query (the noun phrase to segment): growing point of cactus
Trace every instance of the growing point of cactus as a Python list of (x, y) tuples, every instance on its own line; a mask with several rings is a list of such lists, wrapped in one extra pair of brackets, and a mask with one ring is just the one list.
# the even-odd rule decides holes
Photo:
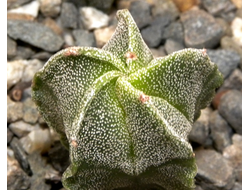
[(64, 187), (71, 190), (90, 189), (104, 190), (123, 189), (167, 189), (186, 190), (194, 188), (194, 179), (197, 170), (192, 148), (187, 138), (193, 123), (200, 116), (200, 109), (205, 108), (210, 102), (215, 93), (215, 89), (222, 85), (222, 75), (203, 50), (193, 49), (184, 49), (162, 58), (154, 58), (149, 49), (144, 42), (136, 25), (128, 10), (121, 10), (117, 12), (118, 24), (116, 31), (107, 44), (101, 49), (86, 47), (70, 47), (59, 52), (52, 56), (41, 70), (35, 74), (32, 87), (32, 96), (40, 112), (48, 125), (60, 134), (62, 143), (69, 149), (71, 163), (63, 175), (63, 183)]

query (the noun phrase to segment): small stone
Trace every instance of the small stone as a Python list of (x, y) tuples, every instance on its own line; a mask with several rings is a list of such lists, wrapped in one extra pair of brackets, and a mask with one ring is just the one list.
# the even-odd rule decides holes
[(220, 103), (218, 109), (218, 110), (220, 114), (230, 125), (238, 134), (242, 134), (242, 92), (241, 92), (237, 90), (230, 90), (221, 97)]
[(61, 35), (63, 31), (59, 25), (52, 19), (49, 17), (48, 17), (44, 19), (43, 22), (44, 25), (52, 29), (56, 34)]
[(19, 163), (21, 167), (28, 175), (32, 175), (32, 171), (31, 171), (29, 163), (26, 155), (21, 145), (20, 144), (19, 140), (15, 137), (14, 137), (11, 142), (10, 145), (14, 153), (15, 157)]
[(213, 141), (214, 146), (217, 151), (221, 152), (225, 149), (224, 148), (232, 144), (231, 137), (233, 133), (233, 132), (231, 128), (228, 124), (220, 115), (216, 109), (210, 116), (210, 120), (209, 120), (211, 132), (211, 134)]
[(231, 26), (232, 32), (234, 41), (240, 46), (242, 47), (242, 19), (238, 17), (237, 17), (232, 21)]
[(92, 7), (82, 7), (80, 10), (81, 22), (82, 20), (83, 25), (86, 30), (91, 30), (107, 26), (109, 21), (109, 16), (102, 12)]
[(186, 1), (180, 0), (173, 0), (173, 1), (181, 12), (182, 12), (186, 11), (192, 8), (193, 6), (198, 5), (199, 1), (197, 0), (184, 0)]
[(23, 120), (26, 122), (31, 124), (35, 124), (37, 121), (39, 117), (39, 113), (37, 109), (37, 107), (31, 98), (27, 98), (23, 103)]
[(34, 21), (35, 19), (36, 18), (31, 15), (30, 14), (18, 13), (7, 12), (7, 20), (19, 20)]
[(7, 98), (7, 123), (11, 123), (19, 120), (22, 119), (23, 115), (23, 104), (20, 102), (15, 102), (10, 99), (8, 95)]
[(176, 40), (174, 41), (178, 41), (182, 43), (184, 42), (184, 33), (183, 26), (181, 22), (172, 22), (170, 25), (164, 28), (162, 38), (164, 39), (168, 39), (170, 38)]
[(177, 7), (173, 1), (171, 0), (152, 0), (152, 16), (155, 17), (159, 15), (166, 14), (166, 13), (170, 13), (172, 15), (171, 18), (172, 16), (172, 21), (176, 19), (179, 15), (179, 11)]
[(75, 46), (75, 42), (71, 32), (68, 31), (64, 31), (63, 37), (65, 42), (65, 45), (66, 47)]
[(216, 21), (213, 16), (202, 10), (191, 10), (185, 12), (181, 14), (180, 18), (182, 23), (184, 27), (184, 38), (186, 47), (199, 48), (213, 48), (219, 44), (221, 38), (223, 33), (223, 29)]
[(115, 31), (115, 29), (116, 27), (112, 25), (112, 26), (107, 27), (98, 29), (97, 28), (94, 32), (95, 39), (96, 41), (96, 45), (98, 48), (102, 48), (111, 38)]
[(63, 41), (61, 37), (60, 37), (54, 32), (49, 28), (41, 24), (35, 22), (18, 20), (8, 20), (7, 23), (7, 32), (9, 36), (16, 40), (19, 39), (36, 47), (43, 49), (47, 51), (52, 52), (58, 51), (61, 47), (63, 43)]
[(86, 30), (78, 29), (77, 30), (73, 30), (73, 32), (72, 32), (74, 39), (75, 37), (76, 43), (75, 41), (76, 46), (90, 47), (94, 47), (96, 46), (95, 39), (93, 32), (90, 32)]
[(226, 36), (224, 36), (221, 40), (220, 42), (222, 50), (223, 49), (229, 50), (233, 50), (236, 51), (241, 57), (242, 55), (242, 47), (236, 42), (235, 41), (232, 37)]
[(52, 143), (50, 133), (48, 129), (42, 129), (38, 128), (40, 129), (36, 129), (31, 132), (26, 136), (21, 138), (20, 141), (21, 144), (24, 149), (28, 154), (32, 154), (34, 152), (47, 153), (50, 148)]
[(223, 152), (223, 156), (228, 160), (229, 160), (230, 165), (234, 168), (236, 174), (237, 180), (237, 181), (241, 182), (242, 180), (242, 136), (238, 134), (234, 134), (232, 138), (233, 142), (233, 144), (225, 148)]
[(181, 50), (185, 48), (183, 44), (180, 42), (170, 38), (171, 39), (167, 39), (164, 46), (165, 48), (166, 53), (169, 54), (173, 53), (173, 52)]
[(149, 25), (152, 20), (152, 18), (150, 14), (150, 6), (147, 2), (143, 1), (132, 1), (130, 5), (130, 6), (129, 10), (138, 27), (140, 29), (148, 25)]
[(35, 0), (33, 1), (32, 1), (29, 3), (14, 9), (8, 10), (8, 12), (14, 13), (25, 14), (30, 15), (35, 18), (37, 17), (39, 11), (39, 7), (40, 5), (39, 1)]
[(25, 189), (29, 189), (31, 181), (30, 181), (29, 177), (21, 168), (18, 162), (15, 158), (14, 156), (14, 152), (9, 148), (7, 148), (7, 188), (8, 190)]
[(207, 145), (208, 140), (209, 136), (209, 118), (212, 111), (210, 108), (206, 108), (206, 109), (201, 110), (201, 114), (199, 118), (194, 123), (191, 131), (188, 137), (190, 141), (197, 143), (201, 145)]
[(16, 51), (17, 46), (16, 42), (7, 36), (7, 58), (9, 59), (13, 58), (16, 54), (17, 50)]
[(60, 13), (61, 9), (61, 5), (62, 1), (60, 0), (40, 0), (41, 6), (40, 4), (40, 9), (42, 13), (45, 17), (55, 17)]
[(74, 4), (69, 2), (63, 2), (62, 4), (62, 8), (61, 12), (60, 17), (62, 24), (63, 27), (76, 29), (77, 28), (78, 12)]
[(161, 30), (163, 30), (163, 28), (168, 26), (172, 21), (172, 15), (171, 17), (170, 13), (166, 13), (166, 14), (159, 15), (155, 17), (154, 17), (153, 21), (149, 24), (152, 26), (154, 26), (160, 29)]
[(221, 24), (221, 26), (223, 29), (223, 36), (232, 36), (232, 32), (230, 24), (224, 19), (219, 17), (217, 19), (216, 17), (216, 21), (220, 26)]
[(37, 59), (45, 61), (43, 62), (47, 62), (47, 60), (54, 54), (44, 51), (40, 51), (42, 52), (39, 52), (35, 54), (30, 58), (33, 59)]
[(22, 61), (18, 60), (17, 61), (13, 61), (7, 62), (7, 90), (9, 90), (9, 89), (20, 81), (22, 77), (24, 68), (25, 66)]
[(35, 53), (34, 48), (33, 48), (30, 46), (17, 46), (17, 55), (15, 56), (15, 60), (23, 60), (31, 58)]
[(38, 72), (44, 65), (42, 61), (41, 63), (41, 61), (37, 59), (32, 59), (34, 60), (30, 60), (26, 61), (22, 77), (22, 82), (31, 82), (36, 72)]
[(231, 3), (230, 0), (201, 0), (201, 3), (204, 8), (211, 14), (215, 16), (217, 16), (221, 14), (221, 12), (225, 12), (229, 11), (227, 10)]
[(154, 48), (159, 46), (161, 42), (162, 38), (162, 32), (161, 27), (157, 27), (157, 26), (152, 25), (148, 27), (147, 27), (143, 29), (142, 29), (141, 33), (142, 37), (149, 48)]
[(201, 186), (204, 190), (211, 190), (209, 189), (217, 190), (226, 189), (228, 190), (232, 188), (234, 184), (235, 180), (234, 171), (227, 160), (219, 153), (214, 150), (207, 150), (202, 149), (195, 151), (196, 163), (198, 168), (198, 172), (196, 178), (196, 183)]
[(234, 89), (237, 90), (242, 91), (242, 71), (240, 69), (236, 68), (227, 79), (225, 79), (223, 84), (220, 88), (218, 92), (226, 90)]
[(12, 123), (9, 125), (9, 129), (18, 137), (20, 138), (27, 135), (33, 130), (36, 128), (38, 128), (38, 125), (32, 125), (25, 122), (21, 120), (22, 121), (17, 121)]
[(214, 62), (218, 67), (219, 71), (223, 74), (224, 78), (224, 79), (228, 77), (234, 69), (236, 69), (239, 64), (241, 60), (241, 59), (240, 55), (236, 52), (231, 50), (224, 50), (221, 49), (217, 50), (207, 50), (207, 53), (213, 63)]

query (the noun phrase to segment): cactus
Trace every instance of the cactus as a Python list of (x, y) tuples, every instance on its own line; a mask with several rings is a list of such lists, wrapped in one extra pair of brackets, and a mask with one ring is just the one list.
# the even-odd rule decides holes
[(154, 58), (149, 49), (144, 42), (136, 25), (128, 10), (117, 11), (118, 25), (114, 34), (107, 44), (101, 49), (89, 47), (71, 47), (64, 49), (52, 56), (40, 71), (34, 75), (32, 87), (32, 97), (45, 121), (52, 128), (61, 136), (61, 141), (69, 150), (71, 163), (63, 175), (63, 184), (66, 189), (75, 190), (80, 190), (146, 189), (186, 190), (194, 188), (194, 180), (197, 170), (194, 153), (187, 137), (192, 127), (193, 122), (200, 116), (200, 109), (205, 108), (211, 101), (217, 88), (222, 84), (222, 76), (216, 65), (212, 63), (204, 50), (194, 49), (184, 49), (162, 58)]

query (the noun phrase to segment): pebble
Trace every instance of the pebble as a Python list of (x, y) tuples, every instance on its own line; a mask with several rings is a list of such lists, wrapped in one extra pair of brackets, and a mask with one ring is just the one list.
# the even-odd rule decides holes
[(52, 142), (50, 134), (49, 129), (45, 129), (37, 128), (32, 131), (26, 136), (22, 137), (20, 140), (20, 142), (23, 148), (28, 154), (32, 154), (33, 152), (37, 152), (44, 153), (48, 151), (50, 149)]
[(164, 46), (160, 46), (157, 48), (150, 48), (150, 50), (155, 58), (160, 57), (166, 56), (165, 50)]
[(19, 120), (23, 118), (23, 103), (19, 102), (15, 102), (11, 100), (9, 96), (7, 96), (7, 123), (11, 123)]
[(152, 11), (152, 16), (155, 17), (159, 15), (163, 15), (167, 13), (170, 13), (172, 19), (171, 19), (172, 21), (178, 18), (180, 13), (179, 12), (178, 8), (177, 7), (173, 1), (171, 0), (151, 0), (152, 2), (152, 6), (151, 13)]
[(210, 115), (212, 112), (211, 108), (201, 109), (201, 114), (199, 118), (194, 122), (192, 129), (188, 137), (190, 141), (197, 143), (201, 145), (206, 145), (208, 141), (209, 135), (209, 119)]
[(227, 0), (201, 0), (201, 5), (211, 14), (215, 16), (217, 16), (221, 14), (222, 12), (229, 11), (227, 10), (230, 5), (231, 3), (232, 5), (231, 1)]
[(71, 28), (76, 29), (77, 27), (78, 21), (77, 23), (78, 19), (78, 12), (74, 4), (69, 2), (63, 2), (62, 4), (62, 8), (60, 16), (60, 19), (63, 27), (67, 28)]
[(89, 30), (91, 30), (107, 26), (109, 21), (109, 16), (106, 14), (95, 8), (91, 7), (83, 7), (81, 8), (80, 9), (80, 17), (84, 27), (84, 29)]
[(20, 144), (19, 140), (15, 137), (11, 140), (10, 146), (12, 149), (14, 153), (15, 157), (19, 163), (21, 167), (29, 176), (32, 175), (32, 171), (31, 171), (29, 163), (26, 155), (21, 145)]
[(28, 134), (33, 130), (36, 128), (38, 128), (38, 125), (32, 125), (21, 120), (19, 121), (17, 121), (12, 123), (8, 126), (11, 131), (19, 138), (20, 138), (27, 135)]
[(230, 125), (238, 134), (242, 134), (242, 92), (241, 92), (237, 90), (230, 90), (222, 96), (220, 102), (218, 109), (219, 113)]
[(8, 190), (25, 189), (29, 189), (31, 181), (30, 181), (29, 177), (21, 168), (17, 160), (15, 159), (13, 150), (7, 147), (7, 188)]
[(162, 31), (164, 27), (167, 27), (172, 21), (172, 16), (171, 14), (167, 12), (167, 13), (160, 15), (157, 16), (153, 18), (152, 22), (149, 24), (152, 26), (158, 27), (160, 31), (161, 30)]
[(242, 46), (242, 19), (238, 17), (234, 18), (234, 19), (231, 24), (231, 28), (233, 36), (233, 38), (238, 45), (241, 46)]
[(220, 49), (216, 50), (207, 50), (207, 53), (213, 63), (214, 62), (218, 67), (219, 71), (223, 74), (224, 78), (224, 79), (228, 77), (234, 69), (238, 68), (237, 67), (240, 63), (241, 59), (240, 55), (236, 52), (231, 50), (225, 50)]
[(162, 31), (160, 26), (150, 25), (152, 26), (147, 27), (143, 29), (142, 29), (141, 33), (142, 37), (149, 48), (154, 48), (159, 46), (161, 42), (162, 38)]
[(176, 41), (180, 41), (178, 42), (184, 43), (184, 33), (183, 26), (181, 22), (173, 22), (168, 26), (163, 29), (163, 32), (162, 37), (165, 41), (165, 39), (169, 39), (170, 38), (175, 40)]
[(42, 23), (46, 26), (53, 30), (56, 34), (61, 35), (63, 32), (62, 28), (54, 21), (56, 20), (54, 20), (49, 17), (48, 17), (44, 19)]
[(233, 38), (228, 36), (223, 36), (220, 42), (220, 44), (222, 49), (230, 50), (234, 50), (235, 51), (242, 57), (242, 48)]
[(234, 170), (233, 169), (230, 165), (226, 158), (225, 158), (219, 153), (214, 150), (204, 149), (200, 149), (195, 151), (196, 163), (198, 168), (198, 172), (196, 178), (196, 183), (202, 187), (202, 189), (207, 190), (213, 189), (214, 190), (222, 190), (220, 189), (228, 190), (232, 188), (234, 184), (235, 180)]
[(169, 54), (170, 54), (176, 51), (181, 50), (185, 48), (184, 46), (185, 45), (180, 42), (174, 39), (168, 38), (170, 39), (167, 39), (164, 46), (165, 48), (166, 53)]
[(63, 37), (65, 42), (65, 45), (66, 47), (75, 46), (75, 41), (72, 35), (72, 32), (68, 31), (64, 31)]
[(7, 23), (7, 32), (9, 36), (16, 40), (18, 39), (30, 44), (36, 47), (38, 47), (47, 51), (52, 52), (58, 51), (61, 47), (63, 43), (63, 41), (61, 37), (60, 37), (54, 32), (49, 28), (39, 23), (27, 21), (15, 20), (8, 20)]
[(62, 0), (40, 0), (40, 10), (42, 14), (46, 17), (55, 17), (60, 13), (61, 9)]
[(75, 43), (76, 46), (89, 47), (94, 47), (96, 46), (95, 37), (93, 33), (94, 32), (90, 32), (86, 30), (80, 29), (76, 29), (75, 31), (74, 29), (72, 33), (74, 38), (76, 42)]
[(24, 46), (20, 45), (20, 46), (18, 45), (17, 47), (17, 51), (16, 55), (14, 59), (17, 60), (24, 59), (22, 60), (27, 59), (28, 59), (32, 57), (36, 53), (34, 49), (36, 48), (32, 48), (29, 46)]
[(215, 18), (216, 22), (221, 25), (221, 26), (223, 30), (223, 35), (221, 36), (232, 36), (232, 32), (230, 24), (225, 20), (223, 18), (217, 17), (219, 18)]
[(186, 47), (199, 48), (213, 48), (218, 45), (222, 36), (223, 32), (223, 28), (216, 21), (213, 16), (206, 12), (202, 10), (191, 10), (185, 12), (181, 14), (180, 18), (184, 28), (184, 38)]
[(209, 117), (209, 124), (211, 131), (211, 135), (213, 140), (213, 144), (216, 150), (220, 152), (223, 152), (224, 148), (232, 144), (231, 135), (232, 137), (233, 132), (231, 128), (228, 124), (220, 115), (216, 109)]
[(96, 29), (94, 32), (95, 39), (96, 41), (96, 45), (98, 48), (102, 48), (111, 38), (115, 31), (116, 27), (114, 25), (110, 25), (112, 26)]
[(242, 190), (242, 184), (241, 184), (238, 182), (236, 182), (233, 187), (232, 190)]
[(39, 115), (39, 111), (38, 113), (37, 107), (31, 98), (27, 98), (23, 103), (23, 120), (28, 123), (33, 124), (34, 124), (38, 121)]
[(7, 64), (7, 90), (8, 90), (13, 86), (19, 82), (22, 78), (23, 73), (25, 65), (24, 65), (22, 61), (18, 60), (16, 61), (8, 61)]
[(230, 165), (234, 168), (236, 175), (236, 177), (237, 181), (242, 182), (242, 136), (238, 134), (234, 134), (232, 138), (233, 144), (225, 148), (223, 152), (223, 156), (228, 160), (229, 160)]
[(17, 8), (8, 10), (8, 12), (13, 13), (25, 14), (30, 15), (35, 18), (37, 17), (39, 10), (40, 4), (38, 0), (34, 0), (29, 3), (24, 5)]
[(10, 59), (14, 57), (15, 57), (17, 50), (17, 46), (16, 42), (7, 36), (7, 58)]
[(37, 59), (33, 59), (33, 60), (24, 61), (25, 65), (22, 77), (22, 82), (31, 82), (36, 72), (38, 72), (44, 65), (44, 63)]
[(242, 7), (242, 0), (231, 0), (238, 9), (241, 9)]
[(7, 145), (10, 143), (14, 135), (12, 131), (7, 127)]
[(132, 1), (130, 5), (130, 6), (129, 10), (139, 29), (143, 29), (141, 28), (148, 26), (152, 20), (152, 18), (150, 12), (150, 6), (147, 2), (143, 1)]
[(45, 62), (47, 62), (47, 60), (54, 54), (45, 51), (41, 51), (31, 56), (31, 59), (37, 59), (41, 60)]
[(23, 20), (30, 21), (34, 21), (35, 19), (32, 15), (28, 14), (20, 13), (7, 12), (7, 20)]
[(232, 89), (233, 89), (237, 90), (242, 91), (242, 71), (240, 69), (236, 68), (226, 80), (225, 78), (223, 85), (219, 88), (218, 92), (227, 90)]

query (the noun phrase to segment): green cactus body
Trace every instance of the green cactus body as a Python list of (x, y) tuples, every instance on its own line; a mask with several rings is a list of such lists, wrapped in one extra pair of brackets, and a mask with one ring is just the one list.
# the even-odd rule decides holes
[(194, 178), (197, 171), (194, 154), (187, 138), (193, 123), (200, 116), (200, 109), (205, 108), (210, 102), (215, 93), (215, 89), (222, 84), (222, 75), (203, 50), (191, 49), (182, 50), (165, 57), (155, 59), (149, 49), (144, 42), (136, 25), (128, 10), (121, 10), (117, 12), (118, 24), (116, 31), (110, 40), (102, 49), (81, 47), (71, 47), (63, 50), (52, 56), (41, 71), (34, 76), (32, 87), (32, 96), (37, 105), (40, 112), (48, 125), (60, 134), (62, 143), (69, 149), (71, 164), (63, 174), (63, 184), (66, 189), (79, 190), (147, 189), (186, 190), (194, 188)]

